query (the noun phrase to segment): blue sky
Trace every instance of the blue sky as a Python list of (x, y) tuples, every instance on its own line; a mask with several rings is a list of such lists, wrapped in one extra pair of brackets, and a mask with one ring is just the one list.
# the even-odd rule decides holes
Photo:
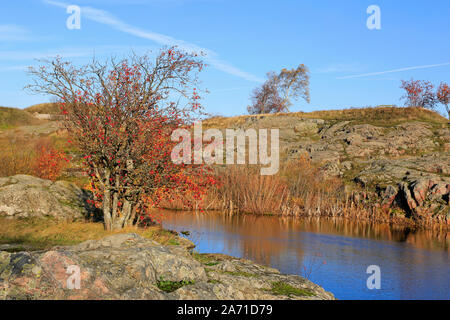
[[(400, 79), (426, 79), (437, 85), (441, 81), (450, 82), (450, 43), (449, 39), (450, 21), (450, 0), (423, 1), (397, 0), (347, 0), (343, 1), (327, 0), (271, 0), (60, 0), (24, 0), (19, 1), (2, 1), (0, 13), (0, 105), (24, 108), (33, 104), (48, 101), (49, 97), (30, 95), (21, 89), (30, 82), (25, 67), (36, 64), (35, 59), (58, 54), (77, 63), (84, 63), (95, 53), (96, 57), (122, 56), (133, 50), (140, 54), (150, 50), (157, 51), (165, 44), (177, 44), (190, 49), (204, 49), (208, 54), (205, 61), (210, 65), (202, 74), (203, 87), (210, 91), (203, 101), (206, 110), (213, 114), (232, 115), (245, 113), (252, 89), (260, 84), (268, 71), (294, 67), (303, 62), (311, 69), (311, 104), (301, 101), (295, 102), (291, 111), (309, 111), (386, 104), (401, 104)], [(81, 30), (69, 30), (66, 26), (67, 15), (65, 5), (81, 6)], [(369, 5), (378, 5), (381, 10), (381, 30), (369, 30), (365, 24), (369, 15), (366, 11)]]

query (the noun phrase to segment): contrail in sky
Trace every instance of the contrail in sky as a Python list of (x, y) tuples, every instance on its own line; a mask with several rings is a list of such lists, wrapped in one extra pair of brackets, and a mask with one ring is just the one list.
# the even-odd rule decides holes
[(369, 73), (354, 75), (339, 77), (336, 79), (344, 79), (357, 78), (371, 76), (393, 73), (411, 70), (422, 69), (432, 68), (437, 67), (450, 65), (450, 61), (446, 63), (436, 64), (429, 65), (415, 66), (396, 69), (385, 71)]
[[(156, 42), (162, 45), (172, 46), (176, 45), (181, 49), (189, 52), (206, 53), (205, 61), (216, 69), (252, 82), (264, 82), (264, 79), (261, 78), (241, 70), (225, 61), (219, 59), (218, 54), (210, 50), (185, 41), (176, 39), (169, 36), (146, 30), (130, 25), (116, 17), (107, 11), (93, 8), (91, 7), (81, 7), (81, 12), (82, 16), (90, 20), (107, 25), (122, 32), (138, 37)], [(57, 1), (49, 0), (43, 0), (44, 3), (64, 8), (68, 8), (69, 4)]]

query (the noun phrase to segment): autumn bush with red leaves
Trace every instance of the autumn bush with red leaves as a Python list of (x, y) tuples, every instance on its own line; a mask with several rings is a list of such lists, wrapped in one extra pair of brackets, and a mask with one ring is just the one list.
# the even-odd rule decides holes
[(402, 80), (401, 88), (405, 90), (405, 94), (402, 98), (405, 100), (405, 105), (409, 107), (419, 107), (431, 109), (435, 108), (437, 101), (436, 96), (433, 90), (434, 88), (433, 84), (428, 81), (421, 81), (412, 79), (408, 81)]
[(62, 172), (66, 167), (69, 160), (65, 152), (56, 149), (51, 142), (47, 141), (39, 141), (36, 145), (35, 149), (36, 153), (34, 164), (34, 169), (35, 175), (41, 178), (50, 180), (54, 181), (60, 176)]
[(201, 165), (179, 165), (172, 162), (171, 155), (172, 149), (179, 142), (171, 140), (173, 131), (180, 128), (189, 128), (201, 114), (200, 92), (197, 88), (197, 74), (205, 66), (196, 53), (184, 53), (176, 48), (161, 50), (154, 60), (147, 55), (143, 56), (132, 55), (128, 58), (118, 61), (111, 59), (103, 63), (94, 61), (87, 65), (79, 67), (58, 58), (51, 61), (44, 61), (45, 65), (30, 71), (35, 83), (27, 87), (34, 92), (50, 94), (58, 98), (61, 104), (62, 113), (65, 117), (64, 123), (74, 143), (82, 153), (95, 197), (94, 203), (103, 210), (105, 229), (121, 229), (127, 226), (139, 224), (148, 217), (149, 211), (160, 203), (162, 199), (171, 199), (189, 194), (191, 199), (199, 199), (205, 194), (207, 186), (213, 183), (214, 179), (209, 169)]
[(444, 105), (449, 119), (450, 119), (450, 109), (449, 105), (450, 101), (450, 88), (448, 84), (442, 81), (437, 90), (437, 91), (436, 95), (439, 102)]

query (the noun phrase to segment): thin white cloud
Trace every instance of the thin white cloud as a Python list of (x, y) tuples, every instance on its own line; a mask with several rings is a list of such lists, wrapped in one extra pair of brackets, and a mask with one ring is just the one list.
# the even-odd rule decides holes
[(428, 65), (416, 66), (402, 68), (385, 71), (369, 73), (354, 75), (339, 77), (336, 78), (339, 79), (345, 79), (358, 78), (372, 76), (380, 75), (385, 74), (394, 73), (412, 70), (423, 69), (445, 66), (446, 66), (450, 65), (450, 61), (445, 63)]
[(3, 41), (19, 41), (28, 40), (30, 39), (29, 35), (29, 31), (25, 28), (21, 26), (17, 25), (0, 25), (0, 40)]
[(12, 50), (0, 51), (0, 60), (5, 60), (12, 61), (10, 60), (20, 61), (27, 60), (42, 59), (54, 57), (59, 56), (67, 58), (71, 58), (84, 57), (88, 55), (92, 55), (95, 51), (91, 49), (72, 49), (66, 48), (68, 49), (63, 49), (51, 51), (32, 51), (26, 50), (22, 51)]
[(24, 66), (20, 65), (22, 66), (10, 66), (0, 67), (0, 72), (4, 72), (17, 71), (26, 71), (28, 67), (29, 66)]
[(243, 87), (227, 88), (214, 90), (214, 89), (209, 91), (212, 93), (218, 93), (234, 91), (235, 91), (247, 90), (255, 87), (251, 86), (245, 86)]
[(354, 63), (352, 64), (334, 64), (330, 65), (317, 69), (316, 73), (335, 73), (352, 72), (356, 72), (361, 71), (361, 67)]
[(81, 58), (92, 57), (92, 55), (101, 56), (110, 55), (111, 51), (118, 52), (123, 52), (124, 54), (132, 50), (136, 52), (142, 51), (146, 52), (153, 48), (150, 46), (140, 46), (136, 47), (122, 46), (97, 46), (95, 47), (64, 47), (39, 51), (21, 50), (0, 50), (0, 60), (13, 61), (23, 61), (41, 59), (53, 58), (57, 56), (60, 56), (64, 58)]
[(334, 73), (353, 72), (357, 72), (361, 71), (361, 67), (359, 64), (355, 63), (333, 63), (335, 64), (330, 64), (326, 66), (316, 69), (316, 73)]
[[(120, 5), (139, 4), (146, 4), (151, 3), (154, 1), (144, 0), (78, 0), (77, 2), (83, 3), (87, 3), (86, 2), (90, 4), (94, 3), (99, 4), (116, 5), (116, 4)], [(168, 0), (162, 0), (165, 1), (170, 1)]]
[(133, 5), (142, 5), (175, 6), (183, 5), (191, 3), (201, 3), (222, 2), (226, 0), (76, 0), (77, 3), (86, 3), (90, 5), (128, 5), (126, 6)]
[[(197, 46), (197, 45), (162, 34), (142, 29), (128, 24), (124, 22), (110, 13), (104, 10), (97, 9), (90, 7), (82, 7), (81, 10), (82, 17), (103, 24), (107, 25), (116, 30), (144, 39), (150, 40), (162, 45), (171, 46), (177, 46), (181, 49), (188, 52), (203, 52), (205, 55), (205, 61), (215, 68), (226, 73), (254, 82), (261, 82), (265, 81), (261, 78), (241, 70), (225, 61), (220, 60), (217, 53), (208, 49)], [(43, 0), (45, 3), (63, 8), (67, 8), (68, 4), (61, 2), (50, 0)]]

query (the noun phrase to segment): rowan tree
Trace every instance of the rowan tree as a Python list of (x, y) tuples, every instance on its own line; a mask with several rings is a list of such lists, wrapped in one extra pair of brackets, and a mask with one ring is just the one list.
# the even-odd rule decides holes
[(439, 87), (438, 87), (436, 95), (439, 102), (445, 106), (448, 116), (449, 120), (450, 118), (450, 110), (449, 106), (450, 96), (450, 88), (447, 83), (443, 82), (442, 81)]
[(292, 105), (291, 100), (292, 98), (296, 100), (301, 97), (302, 98), (309, 103), (310, 102), (309, 83), (309, 70), (305, 65), (301, 64), (296, 68), (290, 70), (288, 69), (282, 69), (277, 75), (274, 71), (267, 74), (268, 80), (259, 87), (254, 90), (252, 94), (252, 105), (247, 108), (250, 114), (272, 113), (289, 112), (289, 107)]
[(405, 95), (401, 98), (405, 100), (405, 106), (412, 107), (418, 107), (432, 109), (436, 108), (436, 96), (433, 90), (434, 88), (433, 84), (428, 81), (421, 81), (412, 79), (408, 81), (402, 80), (401, 88), (406, 91)]
[(190, 125), (201, 113), (202, 108), (199, 102), (198, 74), (205, 66), (197, 54), (187, 54), (175, 48), (161, 50), (154, 61), (147, 55), (142, 56), (132, 55), (122, 60), (110, 59), (103, 63), (94, 59), (91, 63), (78, 67), (60, 58), (44, 61), (42, 66), (36, 69), (30, 68), (33, 83), (27, 87), (31, 92), (49, 94), (59, 99), (62, 113), (65, 117), (64, 123), (71, 137), (72, 142), (78, 147), (84, 159), (98, 206), (102, 208), (106, 230), (120, 229), (126, 226), (139, 224), (145, 218), (149, 208), (155, 207), (162, 198), (166, 197), (170, 198), (188, 192), (199, 199), (205, 191), (206, 186), (214, 182), (207, 169), (202, 166), (176, 165), (171, 161), (171, 151), (176, 142), (170, 141), (173, 130)]

